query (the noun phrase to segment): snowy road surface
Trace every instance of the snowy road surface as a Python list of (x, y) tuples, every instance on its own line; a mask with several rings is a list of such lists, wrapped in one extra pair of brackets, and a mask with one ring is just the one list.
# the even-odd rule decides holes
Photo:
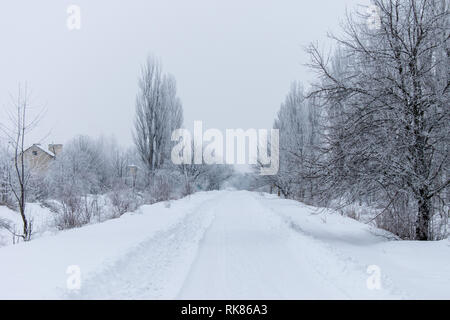
[(182, 298), (209, 299), (244, 299), (249, 297), (257, 299), (308, 298), (316, 298), (327, 297), (343, 298), (347, 296), (320, 274), (309, 261), (307, 244), (301, 240), (291, 239), (294, 235), (288, 225), (262, 205), (256, 198), (246, 193), (232, 193), (223, 197), (216, 203), (214, 220), (200, 243), (198, 253), (178, 297)]
[[(433, 242), (393, 241), (386, 233), (330, 211), (321, 211), (294, 201), (280, 199), (275, 196), (244, 191), (218, 191), (198, 193), (170, 204), (161, 203), (142, 207), (140, 211), (120, 218), (74, 230), (43, 236), (28, 243), (0, 248), (0, 298), (125, 299), (355, 299), (450, 298), (450, 241)], [(74, 275), (66, 272), (68, 266), (76, 266), (81, 272), (81, 288), (68, 290), (67, 283)]]

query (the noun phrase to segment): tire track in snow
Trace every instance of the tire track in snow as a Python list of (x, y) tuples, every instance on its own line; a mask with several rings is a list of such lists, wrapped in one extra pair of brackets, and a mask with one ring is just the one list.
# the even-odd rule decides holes
[[(253, 194), (254, 198), (275, 215), (279, 217), (290, 229), (293, 233), (293, 235), (303, 239), (297, 243), (300, 245), (293, 250), (300, 250), (308, 256), (307, 260), (322, 277), (332, 284), (342, 292), (350, 299), (365, 297), (369, 299), (398, 299), (407, 298), (407, 294), (398, 288), (394, 286), (393, 281), (386, 275), (382, 273), (382, 281), (383, 285), (381, 290), (370, 290), (366, 288), (366, 281), (369, 275), (367, 273), (367, 265), (357, 260), (353, 257), (346, 255), (330, 243), (321, 240), (315, 237), (312, 233), (307, 231), (290, 217), (275, 209), (271, 206), (263, 203), (263, 200), (269, 200), (259, 195)], [(308, 248), (304, 248), (306, 243)]]
[(340, 299), (348, 297), (340, 289), (317, 273), (305, 259), (301, 252), (294, 252), (290, 250), (289, 243), (292, 239), (289, 229), (279, 217), (266, 208), (246, 191), (232, 192), (227, 196), (219, 199), (222, 203), (212, 224), (199, 248), (199, 253), (177, 298), (182, 299), (306, 299), (330, 297)]
[(65, 298), (74, 299), (171, 299), (175, 297), (181, 286), (197, 253), (198, 245), (214, 218), (214, 208), (217, 204), (216, 197), (204, 202), (191, 211), (177, 223), (168, 229), (159, 232), (136, 246), (119, 259), (83, 280), (80, 292), (67, 294)]

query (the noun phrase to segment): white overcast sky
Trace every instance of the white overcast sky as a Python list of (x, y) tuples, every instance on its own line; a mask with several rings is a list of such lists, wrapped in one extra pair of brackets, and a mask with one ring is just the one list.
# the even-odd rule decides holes
[[(33, 92), (32, 101), (35, 106), (45, 106), (47, 112), (38, 129), (33, 132), (29, 142), (37, 142), (49, 132), (49, 136), (41, 142), (65, 142), (77, 134), (113, 136), (123, 145), (132, 145), (131, 134), (139, 69), (149, 52), (161, 58), (165, 71), (176, 76), (179, 96), (183, 103), (186, 128), (191, 128), (194, 120), (203, 120), (205, 128), (270, 128), (277, 111), (293, 80), (308, 81), (313, 77), (303, 64), (309, 61), (303, 48), (314, 40), (327, 46), (326, 31), (336, 31), (346, 12), (360, 4), (368, 4), (368, 0), (191, 0), (74, 0), (70, 1), (58, 0), (2, 0), (0, 4), (0, 105), (3, 109), (9, 101), (9, 95), (17, 92), (18, 83), (26, 81)], [(67, 8), (71, 3), (81, 7), (81, 30), (69, 31), (66, 26)]]

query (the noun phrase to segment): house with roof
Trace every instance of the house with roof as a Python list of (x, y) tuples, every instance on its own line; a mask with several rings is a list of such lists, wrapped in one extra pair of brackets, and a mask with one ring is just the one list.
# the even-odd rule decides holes
[(36, 143), (23, 151), (24, 162), (33, 172), (38, 173), (45, 173), (48, 169), (52, 161), (61, 153), (63, 145), (61, 144), (49, 144), (47, 150), (40, 144)]

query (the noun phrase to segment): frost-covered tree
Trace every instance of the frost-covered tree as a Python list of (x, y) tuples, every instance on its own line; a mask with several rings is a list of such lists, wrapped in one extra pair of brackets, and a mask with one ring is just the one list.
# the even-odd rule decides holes
[(177, 128), (181, 127), (183, 119), (182, 108), (181, 102), (176, 93), (176, 83), (174, 77), (162, 73), (161, 63), (153, 57), (149, 57), (141, 70), (141, 75), (139, 81), (139, 91), (136, 98), (136, 114), (134, 128), (134, 141), (142, 162), (145, 166), (146, 170), (151, 174), (157, 169), (163, 167), (164, 163), (170, 156), (170, 136), (172, 131)]
[(413, 237), (420, 240), (428, 240), (434, 238), (430, 224), (439, 204), (448, 205), (448, 199), (442, 196), (449, 185), (450, 108), (449, 103), (449, 53), (448, 2), (425, 0), (375, 0), (374, 4), (380, 13), (379, 28), (371, 28), (367, 23), (367, 16), (362, 15), (362, 20), (349, 18), (342, 37), (332, 37), (339, 46), (339, 51), (330, 64), (314, 45), (310, 49), (313, 67), (320, 74), (320, 81), (314, 89), (314, 95), (325, 104), (327, 117), (323, 130), (325, 141), (321, 159), (317, 168), (323, 178), (322, 184), (328, 196), (343, 197), (351, 201), (365, 197), (375, 196), (384, 200), (387, 207), (397, 205), (399, 200), (407, 202), (409, 211), (416, 211)]
[(43, 109), (33, 116), (30, 112), (30, 93), (26, 85), (20, 86), (16, 97), (12, 97), (10, 107), (6, 112), (7, 116), (3, 118), (0, 124), (0, 129), (4, 136), (9, 146), (10, 153), (6, 155), (11, 157), (11, 163), (3, 163), (7, 171), (1, 175), (7, 179), (6, 184), (16, 202), (23, 224), (22, 234), (17, 235), (25, 241), (30, 240), (32, 232), (32, 223), (26, 213), (26, 202), (30, 190), (33, 173), (32, 167), (25, 159), (24, 152), (26, 149), (26, 138), (30, 131), (37, 125), (43, 114)]
[(56, 200), (58, 204), (55, 209), (59, 214), (57, 221), (58, 227), (63, 228), (77, 227), (90, 221), (92, 213), (92, 202), (89, 198), (93, 195), (104, 193), (111, 190), (113, 174), (104, 139), (95, 140), (86, 136), (78, 136), (67, 143), (58, 156), (51, 165), (46, 176), (47, 192), (49, 199)]
[(318, 134), (317, 130), (318, 114), (312, 99), (306, 99), (303, 87), (300, 83), (294, 82), (285, 100), (281, 105), (274, 123), (274, 128), (279, 130), (280, 135), (279, 144), (279, 155), (280, 167), (277, 174), (260, 178), (267, 181), (272, 187), (276, 187), (285, 198), (294, 198), (303, 201), (311, 201), (314, 195), (313, 186), (313, 182), (310, 178), (310, 162), (314, 154), (315, 147), (318, 143)]
[(8, 180), (9, 182), (9, 177), (11, 173), (11, 161), (12, 157), (8, 149), (7, 144), (4, 143), (4, 141), (0, 140), (0, 205), (7, 205), (11, 203), (10, 198), (11, 194), (9, 185)]
[(63, 193), (66, 187), (72, 190), (77, 190), (76, 193), (80, 195), (101, 193), (109, 189), (112, 183), (112, 172), (111, 159), (108, 157), (110, 149), (106, 149), (104, 139), (95, 140), (86, 136), (78, 136), (67, 143), (52, 165), (48, 175), (49, 182), (53, 190), (53, 194)]

